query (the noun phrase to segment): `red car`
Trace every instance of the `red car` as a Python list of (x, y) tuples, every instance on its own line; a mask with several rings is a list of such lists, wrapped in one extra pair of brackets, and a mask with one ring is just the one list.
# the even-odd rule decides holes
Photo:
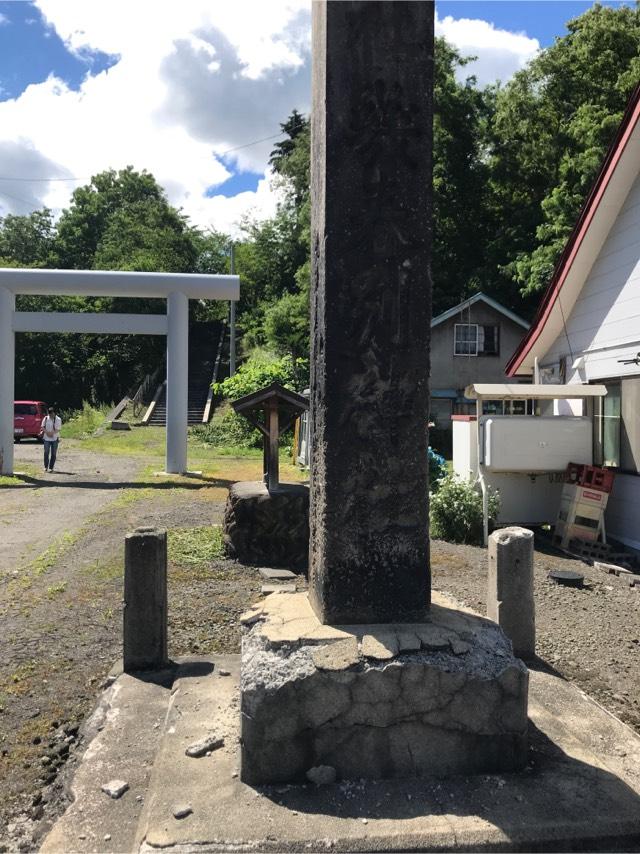
[(43, 433), (41, 427), (42, 421), (47, 413), (47, 403), (40, 401), (25, 400), (27, 401), (14, 401), (14, 440), (18, 442), (24, 438), (34, 438), (41, 442), (43, 441)]

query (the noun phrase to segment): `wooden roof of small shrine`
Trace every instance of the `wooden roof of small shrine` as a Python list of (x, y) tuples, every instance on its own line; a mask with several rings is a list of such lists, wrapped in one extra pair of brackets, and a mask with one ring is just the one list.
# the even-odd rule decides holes
[(303, 412), (309, 409), (309, 399), (304, 396), (285, 388), (277, 381), (262, 389), (239, 398), (232, 402), (232, 406), (236, 413), (243, 414), (261, 409), (267, 404), (276, 401), (279, 407), (290, 411)]

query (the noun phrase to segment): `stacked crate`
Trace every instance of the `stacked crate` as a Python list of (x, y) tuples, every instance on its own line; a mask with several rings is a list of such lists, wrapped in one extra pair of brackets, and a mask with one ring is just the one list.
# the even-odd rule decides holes
[(570, 463), (567, 467), (553, 541), (565, 550), (572, 539), (594, 543), (600, 538), (605, 543), (604, 515), (609, 495), (613, 485), (614, 473), (606, 468)]

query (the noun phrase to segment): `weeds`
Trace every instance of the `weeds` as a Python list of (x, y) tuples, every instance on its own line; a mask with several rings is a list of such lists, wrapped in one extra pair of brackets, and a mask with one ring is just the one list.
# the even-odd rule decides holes
[(49, 599), (53, 599), (57, 594), (65, 592), (67, 585), (67, 581), (62, 581), (47, 588), (47, 595)]
[(64, 413), (62, 418), (63, 422), (61, 433), (62, 438), (85, 438), (93, 434), (104, 422), (110, 407), (96, 408), (85, 401), (81, 410)]
[(198, 568), (204, 566), (217, 559), (221, 558), (224, 554), (222, 531), (219, 526), (204, 526), (191, 528), (178, 528), (168, 532), (168, 556), (170, 561), (177, 566)]

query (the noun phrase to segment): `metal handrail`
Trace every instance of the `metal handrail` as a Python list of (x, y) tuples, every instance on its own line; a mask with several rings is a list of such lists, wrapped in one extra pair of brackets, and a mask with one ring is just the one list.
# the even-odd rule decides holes
[(212, 379), (209, 387), (207, 399), (202, 419), (202, 424), (207, 424), (210, 420), (213, 403), (213, 385), (217, 382), (221, 361), (222, 352), (227, 322), (225, 318), (222, 323), (222, 327), (217, 349), (212, 376)]
[(131, 401), (132, 403), (134, 417), (138, 417), (140, 413), (146, 406), (151, 389), (156, 387), (159, 375), (163, 366), (161, 363), (152, 374), (147, 374)]

